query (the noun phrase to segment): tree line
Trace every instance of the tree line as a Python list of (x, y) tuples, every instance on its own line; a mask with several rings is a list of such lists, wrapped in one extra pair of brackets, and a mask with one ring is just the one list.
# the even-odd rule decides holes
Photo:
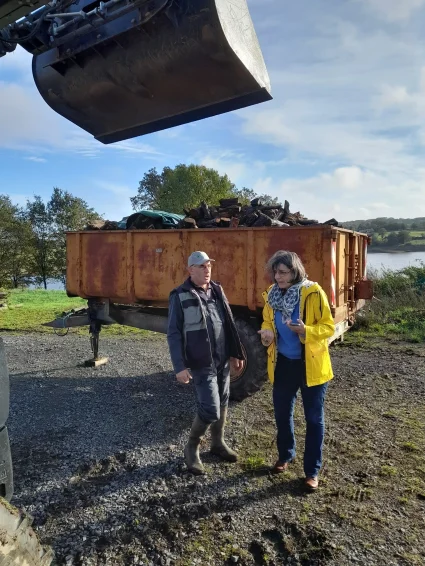
[(13, 204), (9, 196), (0, 194), (0, 287), (15, 288), (33, 283), (42, 286), (47, 290), (47, 280), (52, 279), (65, 281), (66, 267), (66, 231), (83, 229), (88, 222), (101, 218), (84, 200), (58, 188), (54, 188), (50, 199), (46, 202), (39, 196), (35, 196), (22, 207)]
[[(40, 285), (46, 289), (48, 280), (53, 279), (65, 282), (66, 272), (66, 231), (82, 230), (88, 224), (100, 219), (102, 217), (82, 199), (56, 187), (46, 203), (40, 196), (35, 196), (22, 207), (13, 204), (9, 196), (0, 194), (0, 287), (15, 288), (32, 284)], [(183, 210), (199, 206), (201, 201), (217, 205), (220, 199), (237, 197), (242, 204), (248, 204), (252, 199), (260, 197), (266, 205), (278, 204), (278, 199), (269, 195), (259, 195), (251, 189), (245, 187), (238, 189), (231, 181), (227, 175), (220, 175), (216, 170), (202, 166), (180, 164), (173, 168), (165, 167), (160, 173), (154, 168), (145, 173), (133, 198), (131, 196), (129, 205), (136, 211), (147, 209), (159, 210), (183, 214)]]
[(399, 219), (384, 217), (380, 217), (378, 218), (363, 220), (358, 220), (343, 222), (342, 225), (346, 228), (370, 234), (378, 234), (383, 236), (387, 233), (398, 232), (406, 230), (415, 231), (425, 231), (425, 217), (421, 217), (409, 219)]

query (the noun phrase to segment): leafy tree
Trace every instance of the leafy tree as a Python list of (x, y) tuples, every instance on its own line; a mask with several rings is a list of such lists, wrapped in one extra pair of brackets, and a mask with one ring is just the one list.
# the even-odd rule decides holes
[(52, 256), (54, 263), (54, 268), (52, 276), (65, 282), (66, 266), (66, 231), (82, 230), (89, 222), (100, 219), (100, 217), (83, 199), (73, 196), (70, 192), (54, 187), (52, 196), (47, 204), (47, 211), (51, 225), (52, 245), (53, 243)]
[(244, 187), (242, 189), (238, 189), (234, 190), (234, 195), (238, 197), (239, 202), (244, 205), (249, 203), (256, 198), (261, 198), (261, 200), (266, 206), (279, 205), (281, 204), (278, 197), (272, 197), (266, 194), (258, 195), (254, 190)]
[(410, 232), (405, 230), (400, 230), (397, 234), (398, 240), (400, 244), (404, 244), (409, 242), (411, 239)]
[(202, 201), (212, 204), (217, 204), (221, 198), (237, 197), (241, 204), (248, 204), (254, 199), (260, 197), (265, 205), (280, 205), (279, 199), (266, 194), (260, 195), (250, 188), (237, 189), (227, 176), (220, 175), (216, 170), (197, 165), (187, 165), (179, 164), (175, 168), (165, 167), (160, 174), (155, 168), (149, 170), (139, 183), (137, 195), (130, 199), (134, 210), (151, 209), (158, 209), (171, 212), (182, 213), (184, 209), (196, 207)]
[(165, 167), (162, 173), (158, 174), (156, 168), (152, 168), (146, 173), (145, 173), (143, 178), (139, 183), (138, 193), (135, 197), (131, 197), (130, 199), (133, 209), (137, 211), (144, 209), (158, 209), (158, 201), (162, 187), (164, 186), (166, 174), (171, 168)]
[(26, 217), (31, 226), (32, 232), (32, 272), (37, 283), (43, 283), (45, 289), (47, 289), (47, 280), (56, 274), (55, 263), (55, 253), (54, 255), (55, 244), (54, 231), (51, 217), (48, 206), (45, 204), (40, 196), (35, 196), (32, 202), (28, 200), (26, 207)]
[(138, 194), (130, 199), (134, 209), (153, 208), (176, 213), (182, 213), (184, 209), (196, 207), (202, 201), (209, 203), (216, 203), (223, 198), (229, 198), (233, 196), (235, 187), (228, 177), (220, 175), (216, 170), (197, 165), (185, 165), (181, 164), (173, 168), (165, 167), (160, 175), (155, 168), (146, 173), (139, 185)]
[(17, 206), (13, 205), (9, 197), (4, 195), (0, 195), (0, 287), (17, 287), (23, 283), (30, 267), (31, 251), (30, 245), (31, 239), (31, 230), (29, 225), (25, 218), (22, 210)]
[(397, 232), (390, 232), (387, 237), (387, 241), (386, 239), (388, 245), (395, 245), (404, 244), (410, 241), (410, 233), (407, 231), (399, 231)]

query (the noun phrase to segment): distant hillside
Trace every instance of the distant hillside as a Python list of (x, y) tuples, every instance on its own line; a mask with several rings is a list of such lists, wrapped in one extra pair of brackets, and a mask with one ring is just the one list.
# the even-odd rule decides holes
[(343, 227), (365, 233), (372, 236), (371, 251), (425, 251), (425, 217), (419, 217), (411, 219), (399, 219), (383, 217), (373, 219), (348, 221), (341, 223)]
[(344, 222), (341, 223), (343, 227), (354, 230), (367, 233), (384, 232), (391, 232), (403, 230), (412, 230), (425, 231), (425, 217), (421, 217), (409, 219), (386, 217), (379, 217), (379, 218), (364, 220), (356, 220)]

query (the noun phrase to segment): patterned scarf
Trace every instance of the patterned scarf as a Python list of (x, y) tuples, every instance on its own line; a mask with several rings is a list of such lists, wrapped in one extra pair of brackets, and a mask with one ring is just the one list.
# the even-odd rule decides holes
[(283, 293), (276, 282), (268, 293), (268, 301), (273, 310), (281, 311), (282, 315), (282, 322), (285, 322), (292, 317), (292, 314), (297, 304), (299, 305), (301, 288), (311, 286), (312, 282), (306, 279), (293, 285)]

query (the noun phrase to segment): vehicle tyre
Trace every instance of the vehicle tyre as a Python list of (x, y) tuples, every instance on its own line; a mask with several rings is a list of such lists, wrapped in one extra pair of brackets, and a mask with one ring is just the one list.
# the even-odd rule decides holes
[(0, 498), (0, 566), (8, 566), (14, 564), (21, 566), (49, 566), (53, 559), (53, 552), (49, 547), (44, 547), (40, 544), (34, 531), (31, 527), (31, 519), (15, 508), (2, 498)]
[(250, 321), (236, 317), (235, 321), (241, 341), (243, 350), (246, 360), (242, 369), (236, 374), (231, 374), (230, 396), (232, 400), (240, 401), (260, 390), (264, 384), (267, 378), (267, 352), (260, 339), (256, 325), (254, 320)]

